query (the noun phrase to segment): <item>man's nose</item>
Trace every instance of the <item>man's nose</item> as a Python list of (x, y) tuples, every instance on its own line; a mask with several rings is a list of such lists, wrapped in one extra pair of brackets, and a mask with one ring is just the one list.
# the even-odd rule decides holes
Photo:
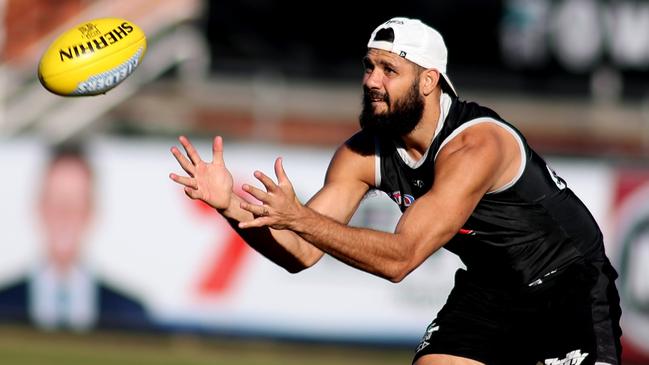
[(380, 89), (382, 76), (379, 70), (375, 69), (370, 72), (366, 73), (364, 85), (369, 89)]

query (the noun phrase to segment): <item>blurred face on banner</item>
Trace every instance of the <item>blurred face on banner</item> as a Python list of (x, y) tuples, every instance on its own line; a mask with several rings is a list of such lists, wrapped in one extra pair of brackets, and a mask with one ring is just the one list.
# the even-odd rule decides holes
[(44, 176), (39, 204), (39, 216), (44, 235), (46, 252), (50, 261), (55, 264), (58, 269), (65, 270), (77, 259), (84, 236), (91, 222), (93, 214), (92, 183), (92, 176), (88, 165), (80, 158), (76, 156), (65, 156), (54, 160)]
[(363, 81), (363, 105), (360, 117), (360, 124), (363, 129), (370, 130), (376, 133), (391, 136), (402, 136), (411, 132), (422, 118), (425, 102), (419, 87), (419, 67), (391, 52), (371, 48), (363, 61), (365, 70)]

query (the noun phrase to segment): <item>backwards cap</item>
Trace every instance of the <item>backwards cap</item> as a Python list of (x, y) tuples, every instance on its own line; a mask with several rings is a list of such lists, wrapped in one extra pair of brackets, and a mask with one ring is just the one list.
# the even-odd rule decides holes
[[(447, 57), (447, 49), (441, 34), (434, 29), (418, 20), (402, 17), (395, 17), (378, 26), (373, 32), (367, 45), (368, 48), (375, 48), (391, 52), (409, 60), (418, 65), (427, 69), (433, 68), (437, 70), (442, 76), (455, 96), (457, 96), (455, 89), (446, 73)], [(385, 31), (392, 30), (387, 38), (385, 36)]]

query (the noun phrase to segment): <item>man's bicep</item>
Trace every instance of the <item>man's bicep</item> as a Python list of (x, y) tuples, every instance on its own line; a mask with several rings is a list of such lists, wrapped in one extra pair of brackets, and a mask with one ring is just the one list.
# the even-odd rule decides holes
[(374, 173), (374, 155), (363, 155), (353, 150), (347, 145), (343, 145), (336, 152), (327, 170), (324, 186), (306, 205), (311, 208), (342, 223), (348, 223), (362, 199), (369, 189)]
[(360, 182), (348, 181), (327, 182), (324, 187), (309, 200), (306, 205), (314, 210), (339, 222), (347, 224), (358, 207), (362, 199), (368, 190), (367, 185)]
[(504, 128), (488, 123), (481, 123), (469, 128), (459, 135), (440, 151), (435, 164), (435, 183), (432, 189), (432, 193), (437, 195), (446, 196), (455, 200), (473, 197), (476, 205), (483, 195), (501, 185), (506, 181), (510, 182), (517, 173), (522, 158), (518, 142)]
[(404, 213), (396, 229), (396, 233), (404, 235), (414, 242), (418, 242), (416, 249), (418, 260), (423, 260), (450, 240), (462, 227), (480, 200), (493, 184), (499, 170), (498, 143), (486, 139), (479, 141), (459, 144), (457, 149), (450, 148), (439, 155), (436, 162), (435, 175), (435, 181), (430, 191), (415, 201)]

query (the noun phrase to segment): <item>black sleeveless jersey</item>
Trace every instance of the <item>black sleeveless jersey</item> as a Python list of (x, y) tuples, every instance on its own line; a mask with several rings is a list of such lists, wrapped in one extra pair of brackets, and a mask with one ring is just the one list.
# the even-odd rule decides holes
[[(490, 282), (501, 284), (532, 287), (542, 283), (572, 263), (582, 258), (599, 259), (605, 257), (601, 231), (587, 208), (538, 154), (533, 151), (520, 133), (491, 110), (472, 102), (463, 101), (444, 94), (441, 99), (442, 110), (436, 134), (428, 150), (420, 160), (414, 163), (402, 147), (400, 141), (388, 138), (376, 138), (376, 187), (389, 195), (404, 211), (418, 198), (429, 191), (435, 180), (434, 171), (436, 155), (443, 146), (463, 130), (478, 123), (494, 123), (512, 133), (518, 141), (523, 157), (517, 177), (504, 187), (484, 195), (462, 228), (444, 247), (460, 257), (469, 272)], [(444, 212), (431, 212), (430, 220), (444, 220)]]

